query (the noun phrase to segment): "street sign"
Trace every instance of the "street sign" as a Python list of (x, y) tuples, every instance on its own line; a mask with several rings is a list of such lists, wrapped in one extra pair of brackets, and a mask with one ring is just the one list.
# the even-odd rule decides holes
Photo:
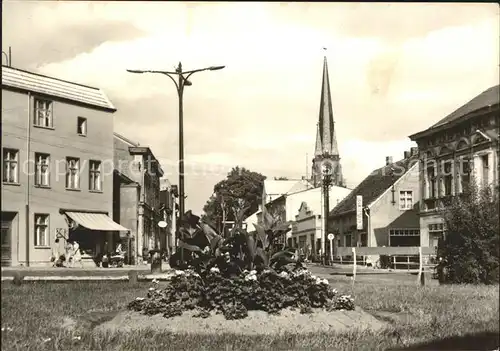
[(328, 234), (327, 238), (329, 239), (327, 240), (331, 240), (330, 241), (334, 239), (334, 234), (330, 233), (331, 234)]
[(160, 228), (164, 228), (167, 227), (167, 222), (163, 221), (159, 221), (158, 224), (158, 225)]
[(357, 230), (362, 230), (363, 228), (363, 198), (361, 195), (357, 195), (356, 198), (356, 220)]

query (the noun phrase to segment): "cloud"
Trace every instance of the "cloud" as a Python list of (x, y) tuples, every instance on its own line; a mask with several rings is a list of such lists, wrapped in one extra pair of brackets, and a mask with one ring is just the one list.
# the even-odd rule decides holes
[[(88, 53), (100, 45), (107, 42), (130, 40), (141, 36), (146, 33), (128, 22), (117, 20), (104, 20), (90, 17), (58, 16), (61, 11), (52, 4), (42, 4), (38, 2), (19, 2), (9, 1), (3, 3), (2, 26), (4, 30), (2, 34), (3, 45), (12, 47), (12, 56), (13, 62), (16, 67), (27, 69), (35, 69), (46, 64), (72, 59), (82, 53)], [(76, 4), (71, 8), (76, 11), (89, 8)]]

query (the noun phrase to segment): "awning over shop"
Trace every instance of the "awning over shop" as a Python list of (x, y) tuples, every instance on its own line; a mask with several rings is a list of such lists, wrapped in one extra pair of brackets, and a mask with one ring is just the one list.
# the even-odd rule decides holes
[(101, 213), (72, 212), (71, 212), (67, 211), (68, 212), (64, 212), (68, 217), (80, 225), (86, 228), (91, 230), (112, 231), (128, 231), (130, 230), (115, 222), (109, 217), (105, 214)]

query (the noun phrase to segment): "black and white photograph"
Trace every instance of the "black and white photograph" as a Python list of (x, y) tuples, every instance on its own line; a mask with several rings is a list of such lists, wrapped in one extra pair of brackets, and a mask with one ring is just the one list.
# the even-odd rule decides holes
[(492, 2), (338, 2), (94, 1), (2, 0), (1, 198), (1, 350), (203, 350), (207, 351), (248, 350), (500, 350), (500, 185), (500, 6)]

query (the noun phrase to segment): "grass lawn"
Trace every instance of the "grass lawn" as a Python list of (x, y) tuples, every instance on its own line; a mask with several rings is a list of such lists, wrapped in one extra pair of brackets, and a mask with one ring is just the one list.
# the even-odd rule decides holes
[(331, 284), (340, 292), (354, 295), (356, 304), (379, 318), (390, 321), (391, 326), (383, 332), (318, 333), (306, 335), (286, 335), (278, 337), (221, 335), (203, 336), (145, 332), (104, 335), (91, 333), (93, 327), (113, 317), (115, 312), (125, 307), (128, 302), (138, 296), (144, 296), (149, 285), (144, 283), (133, 287), (124, 282), (82, 282), (60, 283), (25, 282), (20, 286), (2, 282), (1, 310), (2, 322), (2, 350), (209, 350), (376, 350), (399, 349), (458, 349), (491, 350), (498, 347), (499, 319), (499, 287), (449, 286), (430, 285), (423, 287), (416, 286), (414, 277), (409, 282), (392, 278), (359, 278), (352, 292), (349, 280), (344, 278), (329, 277)]

